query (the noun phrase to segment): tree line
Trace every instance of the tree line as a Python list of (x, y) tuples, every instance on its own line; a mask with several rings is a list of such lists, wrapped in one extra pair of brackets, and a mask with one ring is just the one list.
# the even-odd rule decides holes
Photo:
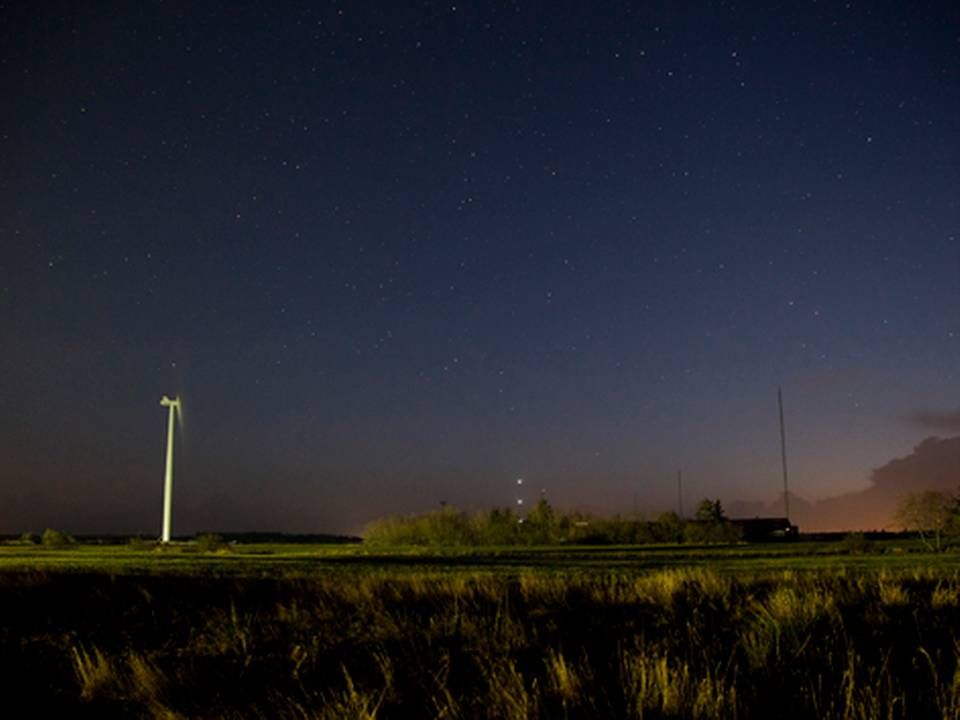
[(506, 508), (497, 508), (473, 514), (446, 507), (430, 512), (379, 519), (368, 525), (364, 532), (364, 540), (372, 544), (395, 545), (464, 546), (580, 544), (715, 543), (739, 542), (742, 529), (727, 519), (719, 500), (704, 499), (698, 506), (694, 519), (683, 518), (673, 512), (664, 512), (652, 520), (617, 516), (610, 518), (601, 518), (577, 512), (563, 513), (557, 511), (542, 497), (531, 511), (523, 515)]

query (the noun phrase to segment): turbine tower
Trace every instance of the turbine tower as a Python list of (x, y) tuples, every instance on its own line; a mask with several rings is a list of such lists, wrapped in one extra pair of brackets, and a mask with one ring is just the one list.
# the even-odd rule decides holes
[(160, 401), (161, 406), (167, 407), (169, 411), (168, 416), (167, 446), (164, 485), (163, 512), (163, 520), (161, 542), (169, 544), (170, 538), (173, 471), (173, 454), (175, 427), (175, 416), (180, 416), (181, 402), (178, 396), (171, 400), (165, 394)]

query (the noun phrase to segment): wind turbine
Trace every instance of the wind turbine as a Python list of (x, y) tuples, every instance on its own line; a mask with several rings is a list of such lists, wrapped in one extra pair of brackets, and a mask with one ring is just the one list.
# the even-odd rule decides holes
[(168, 421), (166, 461), (164, 484), (163, 519), (161, 542), (169, 544), (170, 538), (173, 471), (173, 452), (175, 428), (175, 416), (180, 417), (181, 413), (181, 402), (178, 395), (172, 400), (164, 394), (160, 402), (161, 406), (169, 408)]

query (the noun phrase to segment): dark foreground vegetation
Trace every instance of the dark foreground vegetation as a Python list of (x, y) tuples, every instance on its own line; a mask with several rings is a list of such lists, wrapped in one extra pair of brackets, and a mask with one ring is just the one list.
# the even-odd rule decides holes
[[(33, 717), (374, 718), (960, 718), (960, 574), (951, 554), (901, 551), (862, 555), (839, 553), (811, 555), (817, 569), (800, 570), (803, 558), (772, 554), (760, 565), (728, 555), (724, 572), (705, 566), (652, 570), (570, 564), (561, 555), (544, 554), (540, 566), (490, 570), (480, 563), (410, 567), (380, 557), (376, 566), (352, 565), (338, 568), (317, 561), (312, 571), (266, 574), (254, 563), (238, 574), (217, 574), (232, 558), (220, 548), (209, 554), (209, 566), (182, 552), (191, 563), (145, 575), (141, 565), (49, 565), (45, 571), (0, 563), (0, 671), (8, 704), (27, 702)], [(144, 562), (177, 554), (126, 550)], [(94, 551), (75, 547), (51, 558), (81, 557)], [(360, 563), (360, 549), (336, 550)]]

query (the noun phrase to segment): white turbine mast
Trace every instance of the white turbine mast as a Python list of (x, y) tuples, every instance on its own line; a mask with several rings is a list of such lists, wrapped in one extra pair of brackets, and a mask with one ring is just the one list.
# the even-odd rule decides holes
[(166, 543), (170, 542), (173, 469), (173, 455), (175, 428), (175, 416), (180, 419), (181, 409), (181, 402), (178, 395), (171, 399), (164, 394), (160, 402), (161, 406), (168, 408), (168, 421), (167, 442), (163, 506), (163, 518), (161, 542)]

